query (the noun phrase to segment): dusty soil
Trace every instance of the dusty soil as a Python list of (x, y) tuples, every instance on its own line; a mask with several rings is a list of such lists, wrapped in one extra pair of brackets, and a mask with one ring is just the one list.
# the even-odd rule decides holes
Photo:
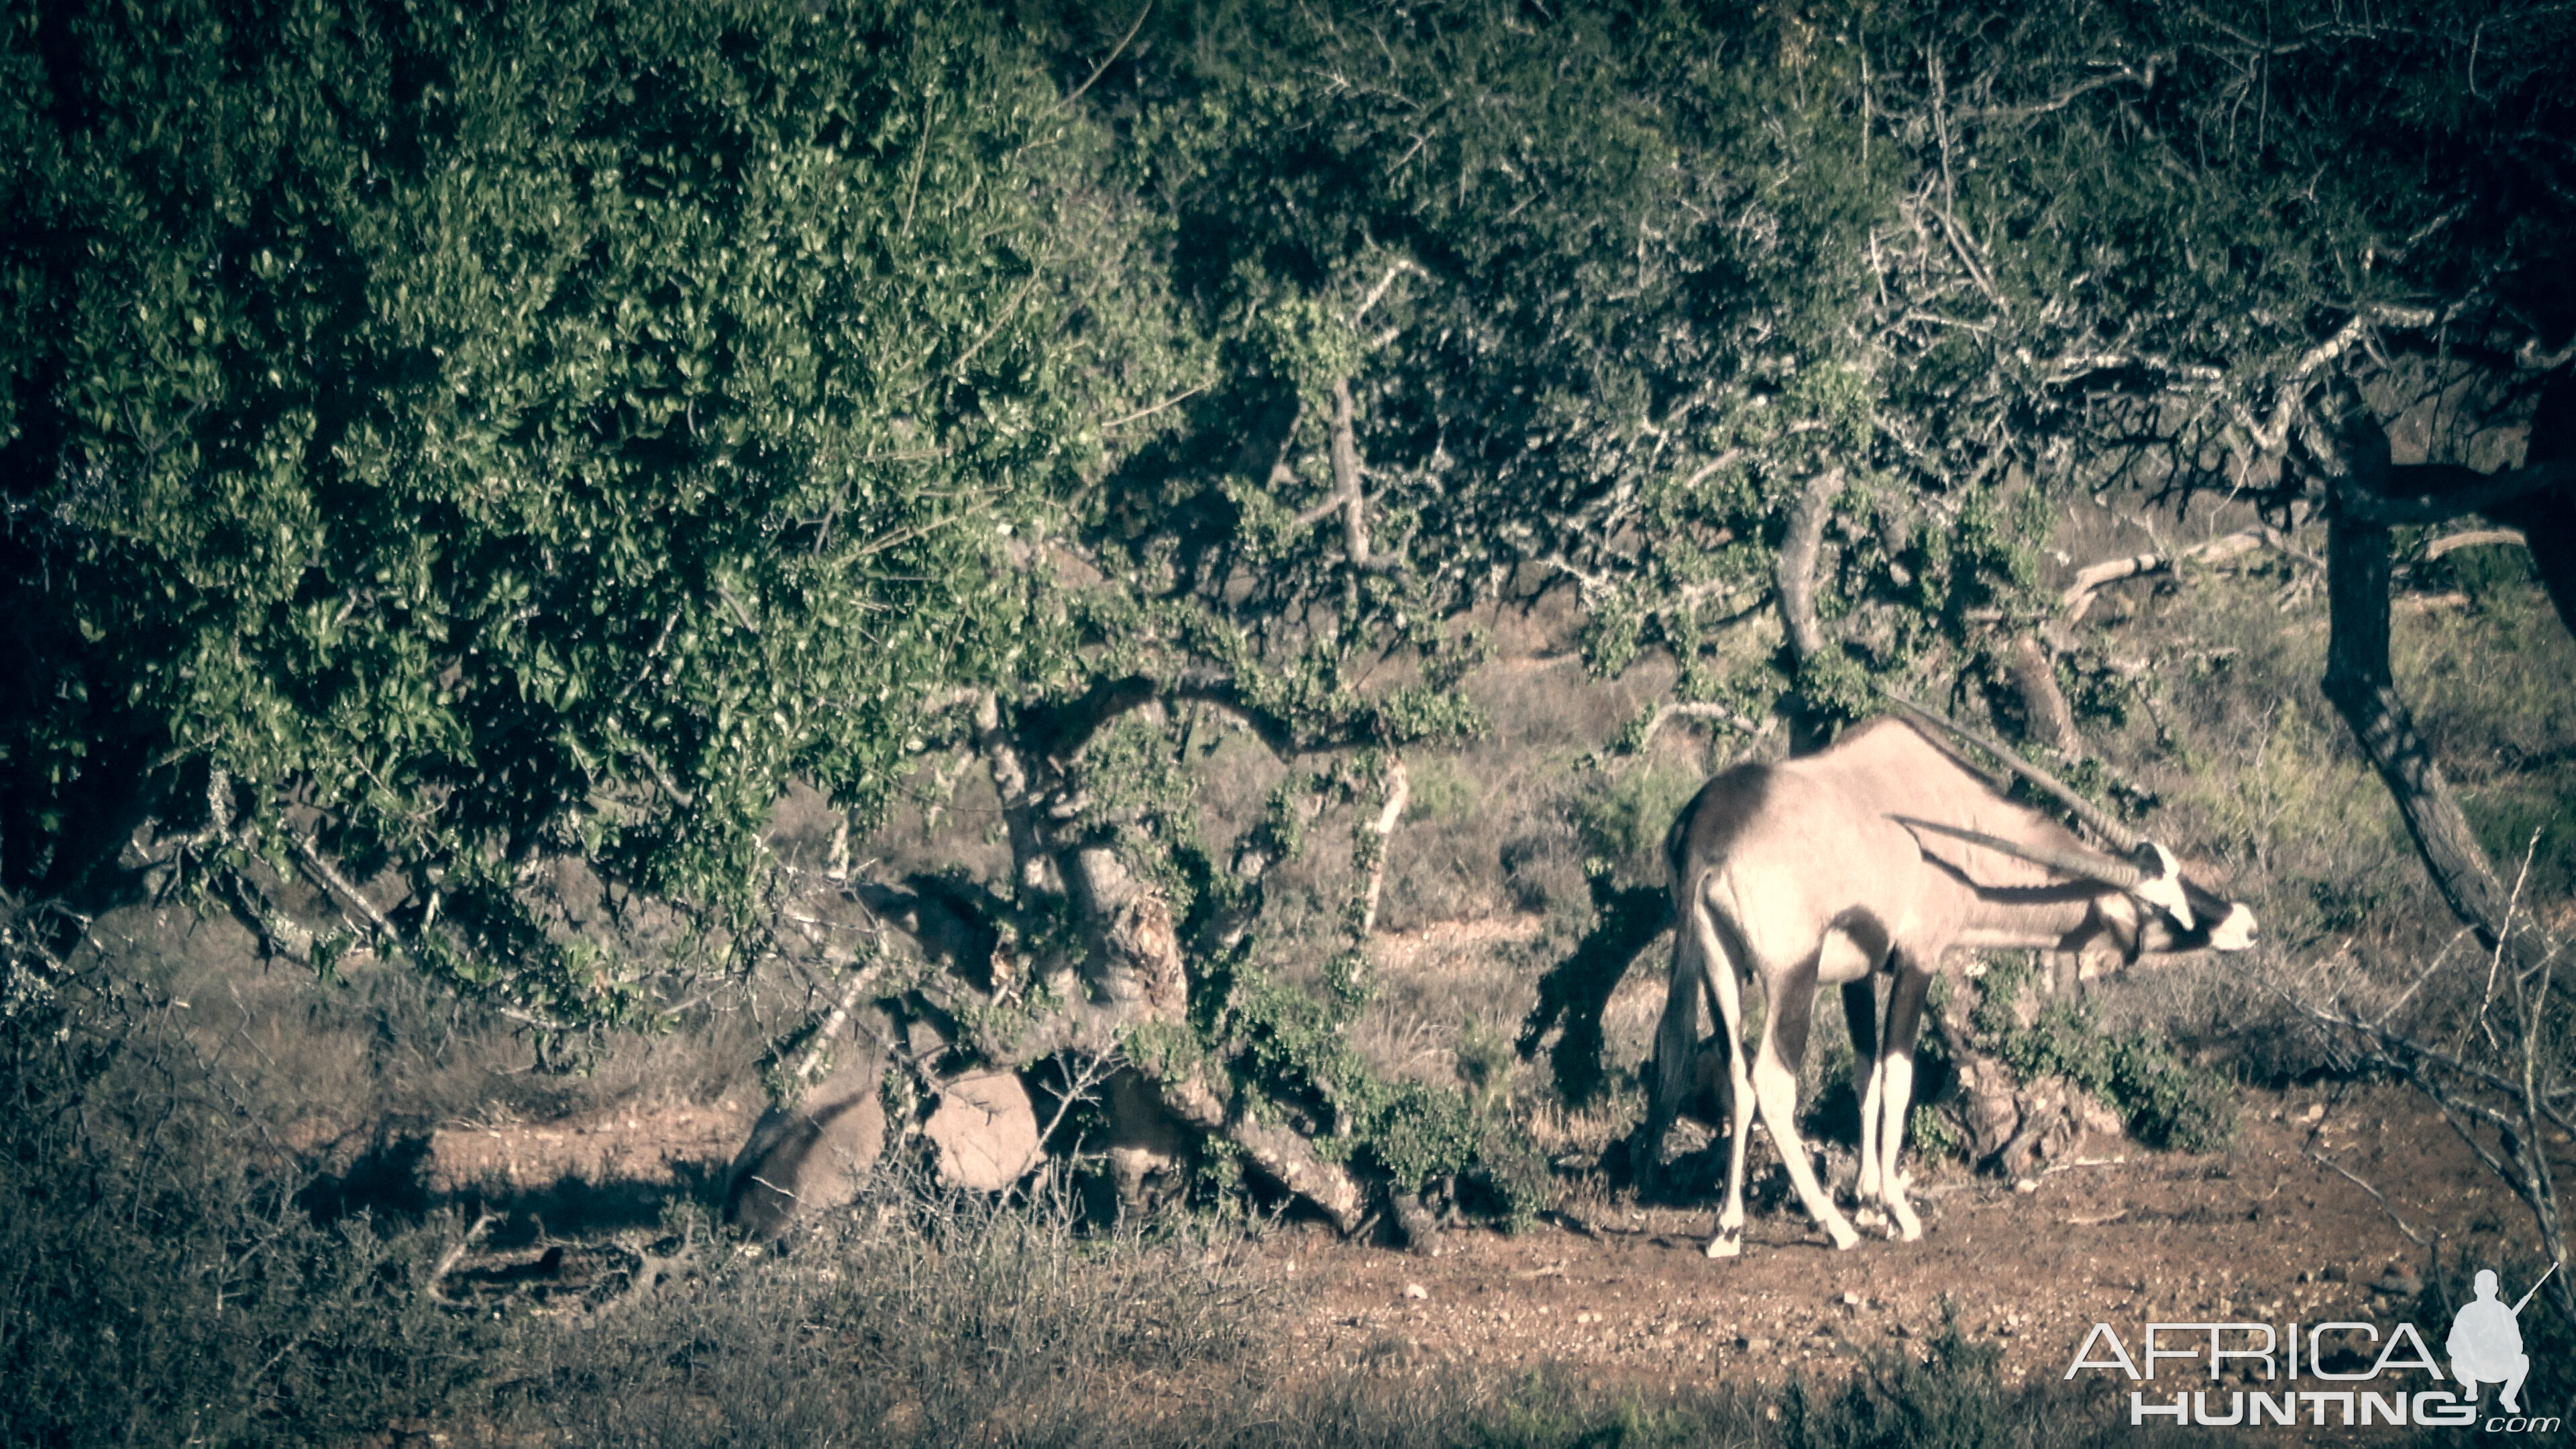
[(422, 1188), (433, 1197), (452, 1199), (484, 1191), (502, 1197), (547, 1189), (563, 1183), (670, 1190), (724, 1169), (746, 1136), (755, 1114), (730, 1101), (707, 1106), (663, 1105), (650, 1108), (624, 1108), (548, 1123), (499, 1122), (445, 1125), (429, 1132), (420, 1169)]
[[(2328, 1090), (2246, 1098), (2247, 1130), (2237, 1151), (2203, 1156), (2152, 1153), (2115, 1142), (2026, 1186), (1956, 1173), (1916, 1185), (1926, 1236), (1912, 1245), (1867, 1239), (1851, 1253), (1834, 1253), (1793, 1204), (1755, 1212), (1742, 1258), (1712, 1262), (1700, 1254), (1717, 1204), (1639, 1207), (1615, 1197), (1598, 1216), (1567, 1212), (1531, 1233), (1448, 1232), (1433, 1257), (1351, 1247), (1309, 1228), (1283, 1235), (1269, 1250), (1313, 1284), (1313, 1308), (1297, 1338), (1317, 1358), (1458, 1360), (1519, 1370), (1559, 1364), (1604, 1384), (1704, 1385), (1717, 1378), (1774, 1380), (1937, 1334), (1950, 1310), (1967, 1336), (2001, 1346), (2006, 1377), (2062, 1376), (2094, 1322), (2114, 1324), (2135, 1353), (2144, 1322), (2373, 1320), (2385, 1326), (2409, 1316), (2431, 1257), (2396, 1220), (2439, 1245), (2447, 1271), (2531, 1254), (2528, 1216), (2418, 1100), (2399, 1089)], [(2438, 1345), (2448, 1313), (2418, 1325)]]
[[(1305, 1312), (1292, 1331), (1302, 1365), (1461, 1366), (1508, 1375), (1550, 1367), (1602, 1385), (1659, 1393), (1715, 1381), (1831, 1375), (1867, 1354), (1937, 1336), (1950, 1312), (1968, 1338), (2000, 1347), (2008, 1380), (2062, 1376), (2095, 1322), (2112, 1324), (2135, 1352), (2147, 1321), (2394, 1322), (2412, 1317), (2437, 1345), (2450, 1313), (2416, 1303), (2438, 1257), (2447, 1275), (2529, 1262), (2535, 1248), (2529, 1216), (2422, 1101), (2404, 1087), (2329, 1085), (2243, 1097), (2240, 1145), (2223, 1155), (2164, 1154), (2097, 1133), (2070, 1159), (2022, 1183), (1919, 1167), (1913, 1197), (1927, 1234), (1911, 1245), (1869, 1235), (1855, 1251), (1835, 1254), (1796, 1206), (1758, 1134), (1753, 1214), (1742, 1258), (1712, 1261), (1700, 1253), (1718, 1204), (1716, 1190), (1645, 1204), (1590, 1174), (1569, 1175), (1559, 1210), (1521, 1235), (1453, 1228), (1425, 1255), (1339, 1238), (1320, 1222), (1290, 1222), (1265, 1237), (1259, 1251), (1300, 1285)], [(626, 1109), (577, 1122), (451, 1124), (429, 1135), (420, 1171), (434, 1197), (489, 1203), (523, 1221), (459, 1264), (459, 1287), (501, 1292), (524, 1279), (577, 1295), (628, 1270), (637, 1250), (604, 1241), (617, 1228), (631, 1246), (671, 1194), (708, 1193), (748, 1131), (756, 1103)], [(1376, 952), (1391, 984), (1427, 981), (1536, 930), (1535, 918), (1502, 917), (1380, 937)], [(1660, 973), (1639, 971), (1611, 1003), (1612, 1031), (1642, 1036), (1660, 1002)]]
[[(1910, 1245), (1869, 1238), (1851, 1253), (1833, 1253), (1792, 1203), (1756, 1207), (1742, 1258), (1713, 1262), (1700, 1253), (1716, 1204), (1647, 1205), (1578, 1181), (1549, 1220), (1518, 1236), (1462, 1227), (1442, 1234), (1428, 1255), (1342, 1240), (1320, 1223), (1292, 1223), (1266, 1236), (1260, 1251), (1303, 1288), (1304, 1316), (1291, 1329), (1303, 1365), (1466, 1366), (1507, 1375), (1550, 1367), (1597, 1385), (1663, 1393), (1716, 1381), (1834, 1375), (1867, 1352), (1931, 1338), (1951, 1311), (1968, 1337), (2000, 1346), (2007, 1379), (2062, 1376), (2094, 1322), (2112, 1323), (2133, 1348), (2144, 1322), (2398, 1320), (2413, 1316), (2436, 1344), (2449, 1315), (2415, 1312), (2432, 1253), (2407, 1231), (2436, 1242), (2449, 1272), (2528, 1258), (2527, 1215), (2423, 1105), (2402, 1088), (2326, 1088), (2245, 1098), (2246, 1133), (2236, 1151), (2196, 1157), (2095, 1140), (2088, 1154), (2020, 1185), (1954, 1171), (1916, 1184), (1926, 1237)], [(748, 1111), (676, 1108), (586, 1123), (476, 1125), (435, 1134), (429, 1164), (446, 1185), (533, 1188), (591, 1174), (593, 1191), (710, 1181), (749, 1126)], [(495, 1291), (527, 1278), (578, 1294), (607, 1261), (564, 1275), (535, 1265), (570, 1223), (532, 1241), (524, 1236), (461, 1261), (459, 1287)], [(574, 1243), (573, 1260), (601, 1256)]]

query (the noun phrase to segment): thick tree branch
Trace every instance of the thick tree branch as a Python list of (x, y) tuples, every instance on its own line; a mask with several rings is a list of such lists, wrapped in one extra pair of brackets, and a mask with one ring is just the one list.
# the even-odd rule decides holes
[(2342, 430), (2345, 471), (2329, 485), (2328, 578), (2331, 634), (2323, 691), (2348, 721), (2364, 753), (2383, 778), (2444, 900), (2491, 950), (2503, 950), (2518, 972), (2537, 963), (2509, 929), (2509, 900), (2394, 684), (2389, 661), (2390, 528), (2380, 505), (2392, 495), (2388, 438), (2376, 420), (2357, 408)]
[(1356, 572), (1388, 573), (1401, 561), (1399, 552), (1373, 552), (1366, 516), (1366, 501), (1355, 437), (1355, 407), (1348, 378), (1335, 379), (1333, 392), (1334, 406), (1330, 435), (1329, 458), (1336, 486), (1334, 495), (1321, 510), (1308, 510), (1317, 520), (1337, 504), (1343, 517), (1344, 548), (1347, 561)]
[(2426, 561), (2436, 560), (2452, 552), (2479, 546), (2512, 546), (2529, 547), (2525, 534), (2513, 529), (2488, 529), (2484, 530), (2468, 530), (2443, 536), (2428, 543), (2425, 549)]
[(2080, 570), (2059, 597), (2069, 625), (2081, 621), (2089, 612), (2097, 592), (2111, 583), (2155, 573), (2171, 572), (2185, 562), (2216, 563), (2266, 545), (2288, 557), (2322, 569), (2326, 561), (2300, 547), (2282, 530), (2263, 527), (2230, 534), (2175, 551), (2146, 553), (2094, 563)]
[(2440, 522), (2469, 513), (2483, 513), (2541, 491), (2576, 486), (2576, 460), (2534, 464), (2499, 474), (2484, 474), (2458, 465), (2428, 464), (2386, 468), (2374, 482), (2349, 481), (2336, 488), (2334, 505), (2348, 521), (2380, 527)]
[(1027, 765), (1010, 731), (1004, 727), (998, 696), (988, 690), (976, 701), (974, 720), (977, 746), (986, 761), (998, 798), (1013, 859), (1014, 883), (1024, 906), (1053, 891), (1049, 858), (1038, 833)]
[[(1845, 476), (1839, 465), (1811, 478), (1788, 512), (1786, 533), (1775, 562), (1775, 579), (1793, 671), (1802, 671), (1825, 650), (1825, 639), (1814, 606), (1816, 574), (1825, 524)], [(1801, 700), (1791, 721), (1791, 753), (1809, 753), (1823, 744), (1821, 720), (1811, 703)]]
[(1386, 770), (1383, 800), (1378, 816), (1367, 827), (1374, 838), (1363, 895), (1363, 907), (1357, 933), (1363, 945), (1374, 929), (1382, 892), (1392, 834), (1409, 801), (1409, 778), (1401, 757), (1390, 757)]
[(1164, 1105), (1184, 1122), (1204, 1132), (1222, 1135), (1239, 1146), (1260, 1172), (1316, 1205), (1345, 1236), (1356, 1230), (1364, 1219), (1365, 1192), (1357, 1179), (1343, 1166), (1319, 1158), (1309, 1140), (1286, 1127), (1262, 1123), (1241, 1094), (1230, 1105), (1213, 1090), (1204, 1074), (1194, 1072), (1157, 1088)]

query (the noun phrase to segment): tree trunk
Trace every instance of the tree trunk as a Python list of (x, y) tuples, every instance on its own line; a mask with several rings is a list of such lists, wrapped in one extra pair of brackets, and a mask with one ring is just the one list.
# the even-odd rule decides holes
[[(1786, 534), (1775, 562), (1775, 582), (1793, 674), (1802, 674), (1825, 649), (1824, 635), (1815, 610), (1815, 585), (1824, 528), (1845, 475), (1839, 466), (1811, 478), (1788, 513)], [(1793, 756), (1813, 753), (1828, 742), (1824, 713), (1799, 690), (1792, 690), (1789, 707), (1790, 752)]]
[(2389, 660), (2390, 528), (2375, 518), (2374, 504), (2392, 492), (2388, 437), (2375, 419), (2361, 413), (2346, 424), (2343, 440), (2347, 469), (2329, 488), (2328, 574), (2331, 634), (2323, 691), (2349, 723), (2365, 755), (2384, 780), (2445, 902), (2491, 951), (2501, 946), (2522, 967), (2534, 964), (2510, 933), (2509, 896), (2501, 885), (2394, 685)]
[(2055, 673), (2055, 651), (2036, 636), (2023, 635), (2015, 639), (2005, 660), (2023, 709), (2026, 734), (2071, 761), (2083, 757), (2083, 743)]

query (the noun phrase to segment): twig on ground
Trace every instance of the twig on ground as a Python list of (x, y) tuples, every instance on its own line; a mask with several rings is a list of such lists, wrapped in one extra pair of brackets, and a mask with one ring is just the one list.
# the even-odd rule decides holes
[(430, 1278), (429, 1295), (435, 1301), (448, 1306), (461, 1306), (441, 1292), (441, 1284), (471, 1250), (476, 1241), (490, 1228), (501, 1220), (499, 1215), (487, 1210), (481, 1212), (459, 1241), (443, 1254), (433, 1269)]
[(2127, 1160), (2125, 1156), (2101, 1159), (2081, 1158), (2069, 1162), (2053, 1165), (2044, 1169), (2037, 1175), (2042, 1176), (2083, 1168), (2126, 1166)]
[(2394, 1208), (2377, 1188), (2342, 1165), (2312, 1148), (2306, 1148), (2306, 1154), (2321, 1165), (2328, 1167), (2368, 1193), (2392, 1221), (2413, 1241), (2420, 1246), (2429, 1246), (2432, 1241), (2416, 1231)]

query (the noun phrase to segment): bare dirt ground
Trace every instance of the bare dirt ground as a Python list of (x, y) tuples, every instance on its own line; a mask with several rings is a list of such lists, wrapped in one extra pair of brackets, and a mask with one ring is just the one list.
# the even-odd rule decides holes
[[(2032, 1181), (2030, 1188), (1957, 1172), (1916, 1185), (1927, 1234), (1913, 1245), (1871, 1240), (1836, 1254), (1793, 1204), (1755, 1212), (1742, 1258), (1713, 1262), (1700, 1254), (1717, 1204), (1641, 1207), (1617, 1197), (1597, 1216), (1571, 1212), (1520, 1236), (1474, 1231), (1444, 1234), (1436, 1258), (1348, 1246), (1315, 1228), (1281, 1235), (1269, 1251), (1312, 1281), (1314, 1305), (1297, 1338), (1316, 1358), (1454, 1360), (1507, 1369), (1569, 1368), (1598, 1382), (1650, 1389), (1829, 1372), (1835, 1360), (1938, 1335), (1949, 1311), (1969, 1338), (1999, 1345), (2007, 1380), (2062, 1376), (2094, 1322), (2112, 1323), (2133, 1348), (2146, 1321), (2393, 1322), (2410, 1314), (2430, 1257), (2391, 1216), (2441, 1245), (2445, 1265), (2498, 1265), (2530, 1236), (2524, 1213), (2417, 1099), (2397, 1088), (2327, 1090), (2246, 1097), (2247, 1130), (2237, 1151), (2201, 1156), (2152, 1153), (2118, 1142)], [(2386, 1198), (2321, 1162), (2322, 1154)]]
[[(1287, 1221), (1259, 1245), (1305, 1307), (1291, 1334), (1302, 1367), (1462, 1368), (1507, 1376), (1545, 1369), (1652, 1395), (1725, 1381), (1833, 1378), (1869, 1353), (1936, 1337), (1950, 1314), (1967, 1338), (1999, 1346), (2007, 1381), (2061, 1377), (2095, 1322), (2113, 1325), (2134, 1350), (2145, 1322), (2393, 1322), (2413, 1316), (2437, 1344), (2450, 1312), (2417, 1309), (2437, 1251), (2449, 1274), (2530, 1260), (2529, 1216), (2417, 1095), (2399, 1086), (2326, 1085), (2243, 1095), (2240, 1144), (2219, 1155), (2162, 1154), (2098, 1132), (2071, 1159), (2021, 1183), (1919, 1165), (1913, 1195), (1927, 1233), (1912, 1245), (1869, 1236), (1851, 1253), (1833, 1253), (1794, 1203), (1757, 1127), (1754, 1207), (1743, 1257), (1713, 1262), (1700, 1253), (1718, 1203), (1714, 1188), (1646, 1204), (1589, 1172), (1568, 1176), (1559, 1210), (1522, 1234), (1453, 1228), (1425, 1255), (1339, 1238), (1320, 1222)], [(418, 1179), (434, 1199), (509, 1207), (521, 1224), (460, 1263), (461, 1287), (496, 1292), (527, 1279), (579, 1295), (619, 1254), (583, 1240), (649, 1226), (662, 1199), (709, 1190), (748, 1130), (758, 1104), (738, 1100), (704, 1106), (630, 1107), (579, 1121), (447, 1123), (427, 1136)], [(1403, 990), (1536, 931), (1535, 919), (1503, 917), (1381, 937), (1377, 955), (1391, 985)], [(1660, 972), (1636, 971), (1609, 1010), (1640, 1035), (1660, 1003)], [(1709, 1182), (1721, 1139), (1681, 1175)]]
[[(1291, 1329), (1301, 1367), (1465, 1368), (1508, 1376), (1545, 1369), (1654, 1396), (1724, 1380), (1834, 1379), (1871, 1349), (1896, 1349), (1937, 1336), (1950, 1312), (1968, 1338), (2000, 1346), (2007, 1381), (2062, 1376), (2094, 1322), (2113, 1324), (2133, 1347), (2144, 1322), (2424, 1320), (2435, 1343), (2448, 1317), (2414, 1313), (2431, 1255), (2407, 1230), (2437, 1242), (2449, 1270), (2499, 1265), (2528, 1253), (2526, 1216), (2416, 1097), (2397, 1087), (2333, 1087), (2245, 1097), (2246, 1132), (2236, 1151), (2193, 1157), (2096, 1139), (2085, 1155), (2021, 1186), (1956, 1170), (1916, 1183), (1927, 1235), (1912, 1245), (1873, 1239), (1837, 1255), (1791, 1203), (1757, 1207), (1742, 1258), (1713, 1262), (1700, 1254), (1716, 1201), (1650, 1206), (1578, 1181), (1552, 1218), (1517, 1236), (1468, 1227), (1443, 1233), (1427, 1256), (1341, 1239), (1320, 1223), (1290, 1223), (1265, 1237), (1260, 1252), (1302, 1288), (1303, 1317)], [(576, 1124), (478, 1124), (434, 1133), (426, 1166), (444, 1188), (558, 1193), (575, 1178), (603, 1196), (710, 1181), (749, 1124), (749, 1112), (675, 1108)], [(527, 1278), (577, 1293), (605, 1261), (573, 1275), (537, 1263), (569, 1239), (581, 1260), (581, 1224), (558, 1220), (535, 1239), (513, 1234), (461, 1263), (459, 1287), (496, 1291)]]

